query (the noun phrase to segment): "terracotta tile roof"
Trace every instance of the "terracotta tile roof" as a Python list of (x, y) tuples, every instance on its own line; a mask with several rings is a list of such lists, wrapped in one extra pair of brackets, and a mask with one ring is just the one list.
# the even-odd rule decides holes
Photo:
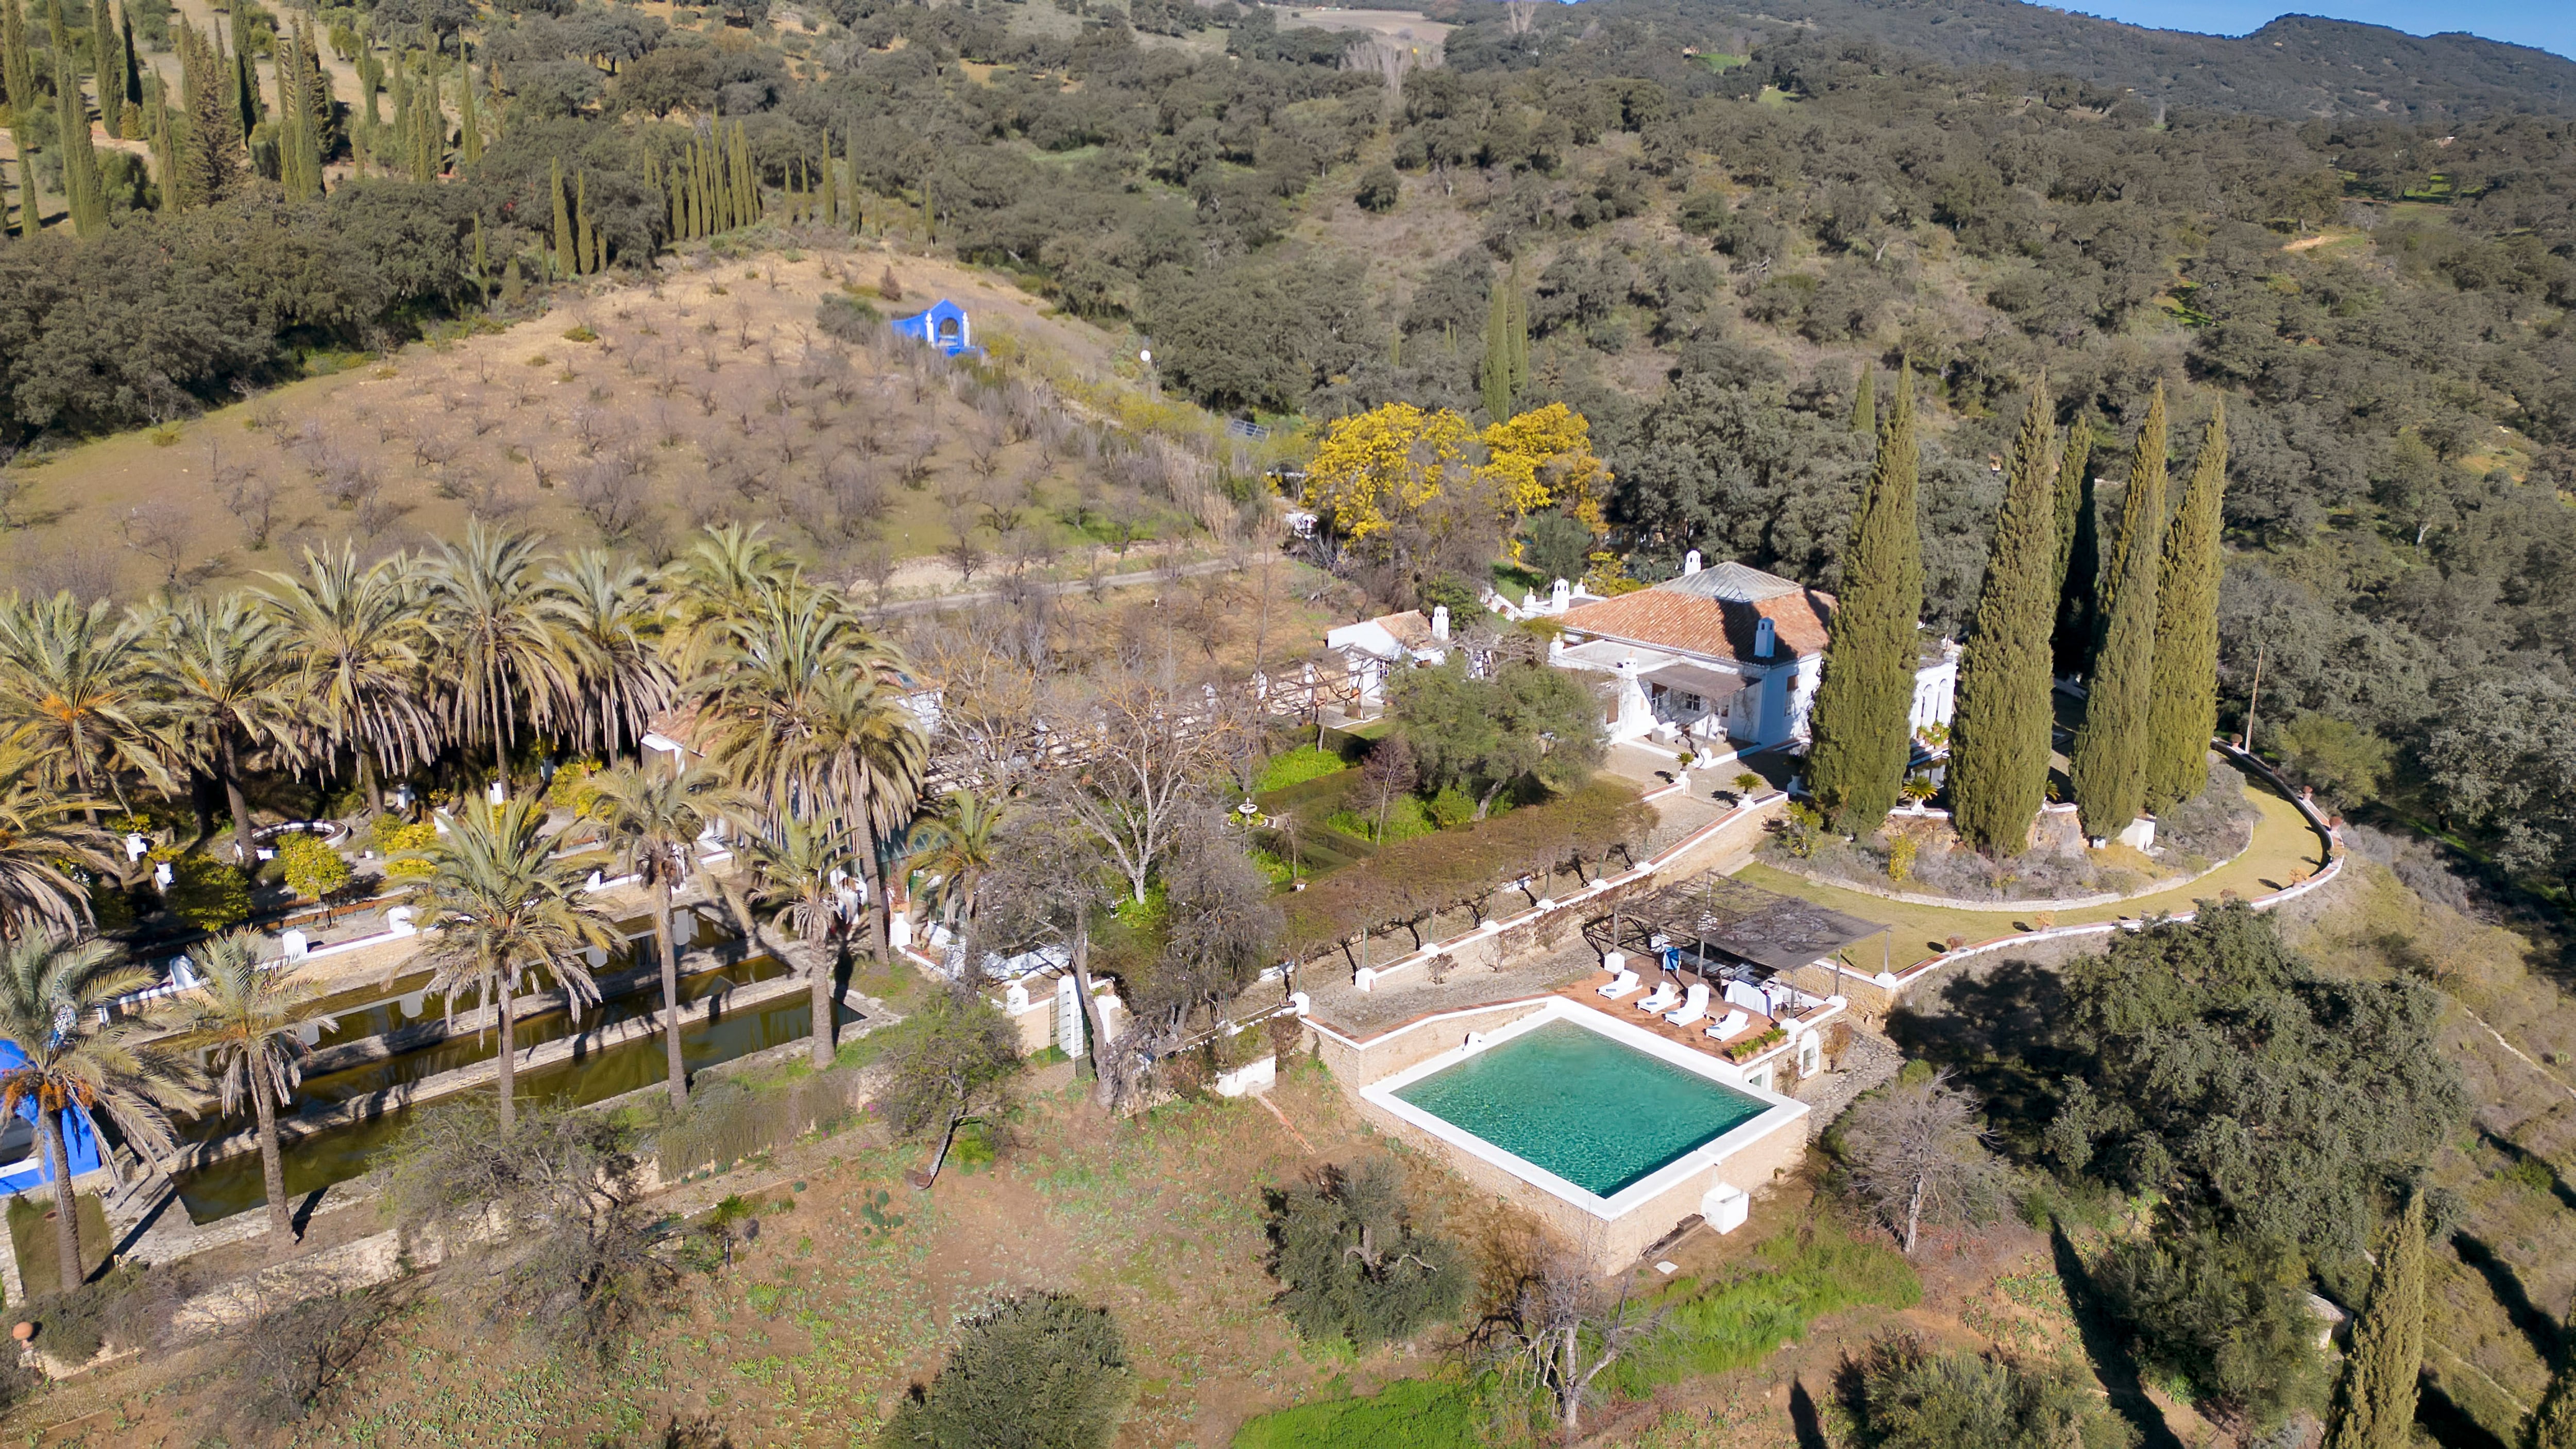
[(1371, 621), (1383, 628), (1400, 644), (1410, 649), (1426, 648), (1437, 642), (1433, 634), (1431, 621), (1423, 611), (1416, 609), (1376, 617)]
[[(1688, 586), (1691, 580), (1679, 580), (1576, 607), (1557, 617), (1566, 630), (1738, 663), (1765, 662), (1822, 653), (1835, 598), (1819, 590), (1790, 585), (1790, 591), (1751, 601), (1712, 597)], [(1754, 651), (1758, 618), (1772, 619), (1778, 644), (1771, 661), (1757, 661)]]

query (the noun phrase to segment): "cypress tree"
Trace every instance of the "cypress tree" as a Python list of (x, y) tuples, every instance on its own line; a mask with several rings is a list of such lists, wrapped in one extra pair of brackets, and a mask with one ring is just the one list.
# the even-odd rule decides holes
[(33, 236), (42, 213), (35, 169), (30, 160), (31, 134), (27, 121), (36, 103), (36, 87), (24, 13), (19, 0), (0, 0), (0, 92), (11, 104), (13, 145), (19, 160), (20, 202), (19, 235)]
[[(10, 190), (9, 165), (6, 157), (0, 157), (0, 237), (9, 236), (12, 230), (9, 224)], [(25, 197), (20, 197), (20, 219), (16, 228), (16, 234), (23, 236), (30, 234), (25, 217)]]
[[(36, 234), (36, 172), (22, 155), (18, 159), (18, 235), (29, 238)], [(0, 164), (0, 191), (8, 191), (8, 168)], [(8, 235), (8, 214), (0, 210), (0, 235)], [(0, 206), (5, 206), (5, 201), (0, 201)]]
[(17, 153), (23, 162), (30, 149), (26, 117), (32, 114), (36, 99), (36, 85), (25, 19), (20, 0), (0, 0), (0, 95), (4, 95), (12, 107), (12, 134)]
[[(128, 105), (140, 109), (145, 106), (147, 99), (143, 86), (142, 69), (134, 39), (130, 10), (119, 9), (120, 55), (122, 66), (120, 85), (121, 93), (120, 111)], [(130, 135), (128, 139), (141, 139)]]
[(488, 306), (490, 301), (490, 283), (486, 239), (479, 209), (473, 219), (471, 249), (472, 276), (477, 288), (478, 302)]
[(176, 43), (181, 73), (180, 112), (165, 129), (170, 135), (171, 166), (163, 179), (164, 207), (181, 211), (209, 203), (228, 186), (231, 154), (224, 140), (224, 122), (228, 114), (219, 94), (216, 59), (207, 38), (182, 18)]
[(64, 186), (70, 218), (78, 234), (86, 239), (102, 232), (106, 224), (106, 206), (85, 99), (79, 83), (65, 18), (59, 0), (55, 0), (48, 17), (54, 41), (57, 122), (62, 137)]
[(117, 35), (106, 0), (91, 0), (89, 26), (89, 58), (102, 124), (110, 139), (122, 139), (121, 126), (123, 59), (116, 49)]
[(1523, 282), (1520, 262), (1516, 258), (1510, 271), (1509, 308), (1507, 335), (1510, 342), (1509, 367), (1509, 385), (1515, 407), (1526, 395), (1531, 381), (1529, 323), (1526, 288)]
[(2052, 715), (2049, 640), (2054, 610), (2056, 486), (2052, 411), (2044, 377), (2034, 383), (2016, 446), (1985, 577), (1959, 672), (1948, 781), (1954, 823), (1971, 845), (1991, 857), (2018, 854), (2025, 846), (2030, 825), (2045, 795)]
[(2419, 1191), (2411, 1196), (2405, 1211), (2383, 1237), (2367, 1300), (2355, 1325), (2328, 1422), (2322, 1449), (2402, 1449), (2412, 1443), (2423, 1343), (2426, 1229), (2424, 1195)]
[(1918, 662), (1917, 638), (1924, 583), (1917, 498), (1919, 462), (1909, 364), (1901, 368), (1888, 421), (1879, 433), (1877, 456), (1863, 490), (1850, 541), (1843, 554), (1841, 598), (1831, 621), (1821, 683), (1813, 705), (1808, 785), (1842, 832), (1856, 834), (1876, 829), (1896, 801), (1911, 749), (1909, 719)]
[(573, 258), (577, 275), (587, 275), (597, 271), (597, 260), (592, 245), (592, 234), (586, 196), (586, 171), (576, 173), (574, 184), (574, 209), (575, 225)]
[(2216, 729), (2217, 607), (2223, 565), (2220, 546), (2227, 449), (2223, 402), (2215, 403), (2194, 466), (2166, 535), (2158, 587), (2158, 622), (2154, 649), (2146, 796), (2149, 810), (2160, 811), (2199, 795), (2206, 786), (2209, 742)]
[(2098, 516), (2090, 468), (2093, 434), (2088, 420), (2080, 416), (2070, 427), (2059, 470), (2057, 490), (2058, 516), (2058, 606), (2052, 646), (2055, 673), (2061, 678), (2077, 678), (2087, 671), (2096, 624), (2094, 610), (2100, 570)]
[(821, 204), (824, 224), (837, 228), (841, 221), (841, 202), (838, 182), (839, 166), (829, 156), (829, 138), (827, 132), (823, 141), (824, 154), (821, 174), (822, 188)]
[(469, 66), (460, 71), (460, 97), (459, 154), (464, 165), (473, 166), (481, 160), (484, 148), (475, 98), (475, 88), (471, 71)]
[(385, 89), (386, 77), (382, 60), (374, 52), (368, 39), (362, 36), (362, 45), (369, 47), (361, 50), (357, 64), (363, 107), (364, 129), (370, 133), (383, 124), (379, 103), (380, 93)]
[[(262, 102), (251, 72), (248, 49), (240, 48), (237, 23), (231, 60), (232, 76), (232, 102), (238, 113), (238, 134), (247, 139), (264, 119)], [(221, 31), (217, 30), (218, 48), (222, 46)]]
[(551, 163), (552, 231), (555, 269), (559, 272), (574, 272), (577, 260), (571, 225), (569, 206), (559, 158)]
[(2072, 759), (2073, 786), (2085, 833), (2096, 838), (2111, 837), (2127, 827), (2144, 809), (2159, 557), (2165, 523), (2166, 407), (2161, 383), (2157, 385), (2137, 440), (2118, 533), (2104, 574), (2098, 614), (2103, 623), (2088, 682), (2086, 718), (2076, 738)]
[(1856, 433), (1868, 433), (1874, 431), (1877, 425), (1875, 393), (1875, 366), (1871, 363), (1864, 363), (1859, 373), (1849, 430)]
[(1512, 416), (1510, 313), (1507, 282), (1498, 278), (1492, 285), (1486, 322), (1485, 351), (1480, 373), (1480, 386), (1483, 404), (1491, 422), (1501, 422)]
[(849, 171), (849, 194), (848, 199), (849, 227), (852, 232), (859, 232), (864, 226), (864, 207), (858, 162), (860, 154), (858, 147), (856, 127), (854, 123), (848, 130), (845, 145)]

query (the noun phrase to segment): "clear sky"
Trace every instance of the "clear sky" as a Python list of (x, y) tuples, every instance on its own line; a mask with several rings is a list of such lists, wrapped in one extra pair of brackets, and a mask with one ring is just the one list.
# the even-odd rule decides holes
[(2576, 0), (2397, 0), (2326, 0), (2285, 6), (2244, 0), (2065, 0), (2065, 8), (2144, 26), (2237, 36), (2258, 28), (2282, 13), (2306, 13), (2385, 26), (2418, 35), (2455, 31), (2548, 50), (2576, 58)]

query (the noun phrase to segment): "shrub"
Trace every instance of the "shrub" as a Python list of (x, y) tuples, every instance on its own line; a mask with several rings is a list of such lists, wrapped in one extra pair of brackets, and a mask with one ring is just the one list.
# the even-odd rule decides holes
[(1052, 1292), (1031, 1292), (995, 1302), (964, 1322), (961, 1340), (931, 1384), (918, 1387), (897, 1409), (882, 1443), (921, 1449), (1106, 1449), (1124, 1416), (1131, 1387), (1121, 1337), (1108, 1312)]
[(390, 1316), (389, 1304), (377, 1294), (359, 1289), (295, 1303), (265, 1314), (250, 1332), (240, 1337), (246, 1394), (240, 1408), (246, 1415), (265, 1424), (303, 1419), (358, 1361)]
[(827, 334), (842, 341), (859, 342), (873, 335), (883, 322), (876, 308), (861, 298), (846, 294), (826, 294), (817, 308), (817, 326)]
[(2161, 1228), (2147, 1238), (2116, 1240), (2094, 1271), (2111, 1314), (2131, 1328), (2133, 1354), (2151, 1375), (2185, 1381), (2197, 1400), (2214, 1402), (2266, 1424), (2316, 1398), (2322, 1383), (2305, 1299), (2308, 1277), (2297, 1255), (2221, 1237), (2213, 1231)]
[(1435, 830), (1451, 830), (1473, 822), (1475, 810), (1475, 800), (1461, 785), (1451, 784), (1440, 789), (1425, 801), (1423, 808)]
[(203, 931), (221, 931), (248, 919), (252, 909), (248, 882), (239, 868), (202, 854), (189, 854), (172, 861), (173, 882), (164, 894), (165, 905), (174, 914)]
[(1364, 210), (1381, 214), (1393, 210), (1400, 200), (1401, 190), (1400, 178), (1391, 166), (1381, 163), (1364, 172), (1360, 179), (1354, 199)]
[(318, 836), (303, 831), (283, 836), (277, 844), (277, 858), (285, 885), (300, 898), (322, 900), (348, 883), (351, 873), (346, 861)]
[(371, 828), (371, 841), (377, 851), (386, 858), (384, 873), (389, 878), (422, 878), (434, 873), (435, 866), (416, 854), (430, 849), (437, 839), (436, 825), (430, 821), (408, 824), (391, 815), (379, 815)]
[(1918, 1338), (1906, 1333), (1878, 1341), (1863, 1359), (1847, 1396), (1866, 1443), (1885, 1449), (2070, 1449), (2123, 1449), (2134, 1440), (2128, 1427), (2098, 1404), (2087, 1383), (2068, 1367), (2019, 1364), (1999, 1356), (1959, 1352), (1936, 1354)]
[(1302, 1335), (1310, 1339), (1344, 1338), (1359, 1346), (1411, 1338), (1423, 1329), (1456, 1315), (1470, 1279), (1460, 1253), (1446, 1240), (1416, 1228), (1401, 1194), (1401, 1175), (1391, 1164), (1372, 1162), (1353, 1172), (1328, 1166), (1315, 1183), (1301, 1183), (1267, 1194), (1273, 1273), (1284, 1286), (1278, 1302)]

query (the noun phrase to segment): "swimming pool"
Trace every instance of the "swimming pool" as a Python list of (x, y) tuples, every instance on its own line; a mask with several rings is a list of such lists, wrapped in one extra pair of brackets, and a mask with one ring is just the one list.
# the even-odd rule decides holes
[(1689, 1154), (1762, 1116), (1772, 1104), (1565, 1019), (1550, 1019), (1391, 1090), (1391, 1096), (1599, 1199), (1611, 1199)]

